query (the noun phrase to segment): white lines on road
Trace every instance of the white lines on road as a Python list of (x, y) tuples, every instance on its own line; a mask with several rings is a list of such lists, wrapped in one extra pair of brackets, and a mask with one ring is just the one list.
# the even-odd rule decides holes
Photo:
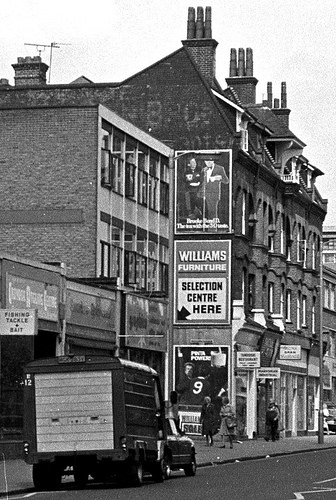
[(315, 481), (314, 484), (321, 484), (326, 483), (331, 481), (335, 481), (336, 479), (336, 477), (333, 478), (329, 479), (328, 479), (321, 481)]
[(293, 493), (295, 497), (295, 500), (305, 500), (304, 494), (312, 494), (326, 492), (331, 492), (336, 491), (336, 488), (325, 488), (321, 489), (316, 489), (308, 491), (294, 492)]

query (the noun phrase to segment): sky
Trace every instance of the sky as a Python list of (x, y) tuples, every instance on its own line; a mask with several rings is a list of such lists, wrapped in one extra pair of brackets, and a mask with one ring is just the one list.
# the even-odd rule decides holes
[(0, 78), (6, 78), (14, 85), (14, 71), (11, 65), (17, 62), (18, 57), (41, 55), (43, 62), (50, 64), (50, 47), (42, 47), (57, 44), (52, 51), (51, 70), (47, 77), (51, 84), (68, 83), (83, 75), (95, 82), (119, 82), (179, 49), (187, 35), (188, 7), (212, 6), (212, 36), (218, 43), (216, 54), (216, 77), (222, 87), (226, 87), (225, 79), (229, 76), (230, 49), (252, 47), (254, 61), (254, 76), (258, 79), (257, 102), (267, 97), (267, 82), (273, 83), (273, 98), (281, 98), (281, 82), (287, 82), (287, 105), (290, 110), (289, 126), (293, 133), (306, 144), (303, 155), (325, 175), (317, 178), (317, 187), (322, 197), (328, 200), (328, 212), (324, 225), (336, 226), (336, 172), (333, 150), (336, 143), (336, 0), (209, 0), (205, 3), (188, 0), (101, 0), (97, 3), (91, 0), (12, 0), (1, 4), (0, 31)]

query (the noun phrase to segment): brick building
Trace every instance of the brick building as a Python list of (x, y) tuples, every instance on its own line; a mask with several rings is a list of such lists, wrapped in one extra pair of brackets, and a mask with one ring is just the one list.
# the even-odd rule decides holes
[[(85, 128), (98, 117), (98, 105), (117, 114), (151, 136), (175, 150), (174, 277), (171, 273), (171, 334), (169, 340), (168, 386), (180, 389), (185, 362), (192, 363), (193, 372), (191, 392), (195, 395), (211, 394), (218, 404), (218, 394), (228, 393), (236, 406), (240, 433), (249, 437), (263, 433), (265, 409), (269, 398), (275, 395), (281, 408), (287, 433), (293, 435), (316, 431), (319, 387), (318, 356), (312, 346), (318, 343), (319, 313), (319, 261), (321, 254), (322, 225), (327, 205), (317, 190), (316, 178), (323, 173), (303, 155), (305, 145), (289, 128), (290, 110), (287, 106), (286, 83), (281, 84), (281, 98), (273, 98), (272, 83), (267, 83), (267, 100), (256, 103), (257, 80), (253, 73), (253, 52), (250, 48), (231, 51), (229, 76), (224, 90), (216, 78), (216, 40), (212, 37), (211, 7), (188, 10), (187, 38), (179, 49), (151, 66), (119, 83), (93, 83), (82, 77), (69, 85), (45, 85), (45, 66), (34, 65), (37, 72), (43, 69), (39, 86), (34, 79), (32, 84), (19, 74), (31, 60), (19, 60), (14, 67), (16, 74), (14, 88), (3, 82), (0, 92), (1, 141), (34, 113), (49, 117), (54, 113), (73, 125), (70, 136), (60, 125), (58, 133), (63, 142), (58, 145), (54, 160), (56, 166), (63, 155), (62, 170), (73, 182), (69, 203), (60, 190), (51, 191), (55, 203), (67, 216), (80, 217), (80, 211), (94, 211), (93, 187), (84, 166), (82, 177), (81, 163), (97, 144), (97, 133), (85, 139)], [(78, 277), (97, 277), (102, 271), (94, 228), (88, 224), (82, 227), (76, 218), (82, 238), (95, 254), (89, 264), (82, 262), (70, 251), (76, 243), (73, 233), (70, 247), (55, 243), (51, 224), (47, 226), (53, 245), (43, 235), (47, 225), (41, 223), (50, 204), (49, 188), (32, 196), (33, 210), (41, 210), (39, 225), (31, 222), (22, 247), (18, 230), (26, 229), (21, 219), (13, 219), (22, 208), (20, 193), (25, 191), (24, 177), (28, 171), (36, 173), (34, 146), (25, 160), (25, 151), (13, 140), (1, 162), (1, 173), (5, 180), (10, 202), (1, 207), (1, 232), (0, 247), (15, 252), (29, 251), (44, 259), (66, 260), (71, 273)], [(180, 407), (183, 423), (198, 422), (200, 398), (183, 399), (180, 391)], [(111, 236), (111, 258), (107, 273), (116, 278), (117, 245), (113, 245)], [(41, 126), (39, 142), (47, 146), (53, 137)], [(209, 182), (219, 182), (216, 194), (207, 196)], [(13, 158), (25, 161), (25, 171), (16, 170)], [(40, 125), (32, 117), (21, 134)], [(49, 252), (40, 251), (37, 244), (42, 235)], [(80, 121), (72, 120), (68, 115), (82, 110)], [(43, 172), (44, 149), (42, 145), (39, 164)], [(215, 179), (210, 179), (214, 166), (220, 167)], [(72, 198), (77, 212), (68, 213)], [(135, 177), (139, 192), (141, 175)], [(167, 158), (168, 152), (160, 147), (161, 154)], [(69, 236), (64, 227), (62, 237)]]

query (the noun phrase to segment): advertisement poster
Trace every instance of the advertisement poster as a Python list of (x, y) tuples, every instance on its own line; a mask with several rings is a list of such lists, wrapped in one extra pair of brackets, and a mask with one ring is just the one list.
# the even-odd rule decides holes
[(210, 396), (218, 414), (221, 404), (221, 397), (228, 395), (229, 383), (229, 378), (230, 350), (228, 346), (214, 345), (203, 345), (185, 346), (181, 345), (174, 348), (174, 384), (178, 397), (180, 425), (183, 431), (192, 434), (201, 434), (200, 417), (201, 407), (206, 396)]
[(200, 324), (219, 323), (230, 324), (230, 257), (231, 241), (195, 240), (193, 241), (175, 241), (175, 323), (188, 323)]
[(167, 304), (158, 301), (150, 300), (146, 298), (128, 294), (126, 297), (126, 312), (125, 345), (129, 347), (133, 347), (165, 352), (167, 348), (167, 341), (168, 321)]
[(231, 172), (232, 154), (231, 150), (226, 150), (210, 151), (178, 151), (175, 170), (175, 188), (176, 198), (175, 202), (176, 212), (176, 233), (226, 233), (231, 231), (231, 200), (232, 196), (231, 189)]

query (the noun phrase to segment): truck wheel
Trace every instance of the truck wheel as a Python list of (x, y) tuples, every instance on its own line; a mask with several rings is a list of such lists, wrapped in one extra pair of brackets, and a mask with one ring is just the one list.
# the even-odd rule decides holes
[(184, 471), (186, 476), (195, 476), (196, 472), (196, 461), (195, 456), (192, 456), (191, 459), (191, 463), (187, 465), (184, 467)]
[(152, 476), (154, 481), (159, 483), (164, 481), (165, 479), (169, 479), (169, 478), (171, 474), (171, 464), (170, 459), (169, 457), (165, 455), (163, 459), (156, 463), (154, 467), (152, 472)]
[(141, 462), (135, 462), (137, 463), (133, 463), (130, 467), (130, 476), (132, 485), (137, 487), (142, 485), (143, 483), (143, 466)]
[(88, 482), (88, 478), (89, 474), (87, 468), (83, 465), (74, 465), (73, 471), (74, 473), (74, 478), (75, 484), (77, 488), (84, 488)]
[(60, 488), (62, 477), (62, 471), (54, 464), (48, 464), (34, 464), (32, 473), (33, 477), (33, 482), (36, 490), (39, 491), (45, 490), (46, 491), (56, 490)]

